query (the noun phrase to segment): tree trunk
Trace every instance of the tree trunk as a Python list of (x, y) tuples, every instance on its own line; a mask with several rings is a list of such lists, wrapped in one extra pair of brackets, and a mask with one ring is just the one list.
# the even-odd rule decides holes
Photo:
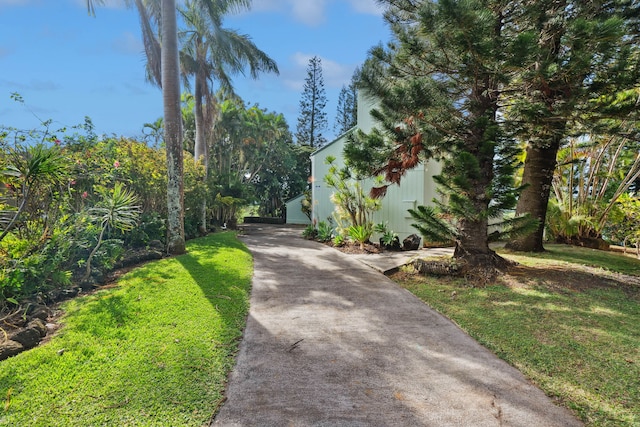
[(505, 259), (489, 248), (488, 241), (488, 221), (484, 220), (476, 221), (472, 221), (462, 220), (460, 226), (461, 235), (455, 243), (453, 259), (461, 263), (457, 273), (468, 277), (473, 277), (476, 281), (485, 282), (494, 278), (499, 270), (503, 270), (512, 264), (510, 261)]
[(495, 82), (491, 75), (485, 75), (482, 84), (472, 87), (471, 98), (470, 134), (465, 142), (463, 150), (477, 158), (478, 170), (466, 170), (464, 178), (470, 182), (466, 197), (473, 207), (474, 212), (468, 213), (459, 219), (458, 232), (453, 258), (462, 262), (461, 273), (478, 278), (484, 281), (491, 279), (496, 275), (497, 270), (505, 268), (510, 263), (489, 248), (488, 227), (488, 218), (486, 214), (488, 210), (490, 201), (489, 191), (492, 187), (495, 175), (494, 166), (495, 147), (492, 140), (497, 136), (497, 102), (499, 91)]
[(164, 109), (165, 139), (166, 147), (168, 180), (167, 187), (168, 231), (167, 251), (172, 254), (181, 254), (185, 252), (184, 221), (184, 205), (183, 154), (180, 95), (179, 65), (177, 36), (176, 5), (175, 0), (162, 0), (162, 48), (161, 53), (162, 85)]
[(96, 245), (91, 252), (87, 259), (86, 264), (85, 272), (81, 279), (83, 281), (88, 280), (91, 274), (91, 263), (93, 258), (97, 252), (98, 248), (101, 246), (106, 228), (107, 228), (107, 224), (103, 222), (101, 225), (101, 231), (98, 238)]
[(523, 182), (528, 184), (521, 193), (516, 208), (516, 216), (528, 213), (539, 222), (537, 229), (531, 234), (515, 239), (507, 243), (506, 248), (517, 251), (536, 252), (544, 252), (543, 241), (546, 216), (554, 172), (556, 167), (556, 159), (561, 137), (557, 135), (549, 139), (550, 143), (546, 147), (541, 144), (532, 143), (527, 146), (523, 177)]
[[(566, 0), (549, 2), (548, 8), (544, 9), (539, 19), (539, 38), (538, 42), (541, 52), (535, 66), (536, 76), (545, 74), (545, 66), (558, 70), (546, 78), (537, 78), (530, 82), (533, 86), (531, 99), (535, 103), (543, 103), (545, 113), (529, 117), (529, 122), (534, 125), (529, 131), (524, 170), (522, 181), (526, 186), (519, 197), (516, 208), (516, 216), (528, 214), (539, 221), (536, 231), (526, 236), (514, 239), (505, 245), (510, 250), (530, 252), (544, 252), (543, 244), (546, 216), (554, 172), (557, 164), (557, 154), (561, 142), (566, 132), (566, 117), (571, 114), (571, 95), (574, 91), (562, 70), (563, 65), (563, 38), (567, 29), (565, 20), (561, 19), (568, 7)], [(582, 81), (586, 76), (576, 81)]]
[[(206, 80), (206, 76), (202, 76), (200, 71), (196, 74), (195, 89), (195, 136), (194, 157), (196, 163), (202, 162), (205, 170), (202, 184), (206, 185), (208, 170), (209, 159), (206, 140), (206, 122), (204, 114), (203, 101), (205, 91), (208, 91)], [(207, 198), (203, 197), (199, 205), (199, 234), (204, 235), (208, 232), (207, 221)]]
[[(486, 283), (494, 278), (499, 270), (503, 270), (513, 263), (503, 258), (489, 247), (488, 228), (488, 219), (479, 214), (477, 219), (461, 218), (458, 225), (459, 236), (455, 243), (453, 258), (460, 264), (457, 273), (473, 279), (476, 283)], [(492, 173), (492, 162), (487, 159), (482, 168), (484, 172), (483, 177), (477, 178), (475, 194), (472, 198), (477, 212), (484, 212), (488, 209), (489, 201), (485, 200), (486, 190), (490, 184)]]

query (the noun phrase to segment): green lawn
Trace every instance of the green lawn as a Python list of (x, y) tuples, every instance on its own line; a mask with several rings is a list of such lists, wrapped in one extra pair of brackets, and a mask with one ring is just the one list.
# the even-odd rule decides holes
[(251, 255), (232, 233), (221, 233), (187, 242), (187, 254), (144, 265), (123, 276), (115, 287), (64, 304), (63, 327), (49, 343), (0, 363), (0, 425), (21, 426), (201, 426), (207, 424), (222, 400), (227, 375), (232, 367), (246, 318), (252, 270)]
[(614, 281), (614, 272), (640, 275), (640, 261), (619, 254), (551, 244), (547, 253), (528, 256), (502, 253), (507, 257), (518, 261), (522, 265), (490, 286), (475, 289), (460, 280), (399, 274), (394, 277), (396, 281), (455, 322), (482, 344), (519, 369), (550, 396), (570, 408), (590, 426), (640, 426), (640, 286), (626, 281)]

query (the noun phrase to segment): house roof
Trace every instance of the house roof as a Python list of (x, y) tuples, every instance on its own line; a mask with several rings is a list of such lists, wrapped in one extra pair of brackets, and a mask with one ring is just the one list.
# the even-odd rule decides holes
[(314, 157), (316, 155), (320, 152), (337, 142), (356, 130), (358, 126), (356, 125), (340, 135), (330, 142), (319, 148), (315, 151), (310, 154), (310, 157)]

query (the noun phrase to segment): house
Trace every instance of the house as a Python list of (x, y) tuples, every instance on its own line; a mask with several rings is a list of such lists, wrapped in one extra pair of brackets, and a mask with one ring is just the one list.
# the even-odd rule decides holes
[[(407, 209), (414, 209), (420, 205), (431, 205), (433, 199), (439, 197), (432, 177), (441, 173), (441, 165), (434, 161), (419, 164), (415, 169), (411, 170), (403, 177), (400, 185), (393, 185), (389, 187), (386, 196), (381, 200), (382, 208), (373, 215), (374, 224), (387, 222), (389, 229), (397, 233), (401, 241), (409, 235), (418, 233), (411, 225), (414, 222)], [(324, 182), (324, 176), (328, 174), (329, 166), (325, 161), (329, 155), (336, 159), (334, 164), (339, 167), (344, 167), (343, 152), (345, 144), (353, 129), (311, 154), (312, 180), (312, 219), (317, 222), (326, 221), (332, 217), (335, 207), (331, 200), (333, 189)], [(369, 132), (375, 125), (370, 113), (374, 103), (370, 97), (358, 94), (358, 113), (356, 129), (360, 129), (365, 132)], [(363, 190), (368, 191), (374, 184), (374, 179), (365, 179), (363, 183)]]
[(302, 208), (302, 203), (305, 197), (304, 193), (285, 202), (286, 208), (286, 223), (289, 224), (303, 225), (307, 225), (311, 223), (310, 219), (303, 213)]

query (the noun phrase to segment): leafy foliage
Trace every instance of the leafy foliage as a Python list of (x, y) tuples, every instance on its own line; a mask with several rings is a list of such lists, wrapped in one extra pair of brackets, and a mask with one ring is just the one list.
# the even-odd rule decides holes
[[(515, 26), (510, 29), (510, 37), (516, 39), (519, 53), (513, 53), (521, 62), (517, 77), (512, 79), (505, 117), (510, 127), (527, 146), (523, 176), (524, 187), (516, 208), (517, 214), (528, 213), (540, 222), (536, 231), (508, 243), (508, 247), (515, 250), (542, 251), (543, 232), (558, 153), (569, 137), (587, 135), (614, 117), (621, 119), (627, 115), (631, 102), (624, 109), (601, 101), (605, 98), (616, 98), (618, 93), (637, 86), (640, 76), (637, 39), (638, 5), (628, 1), (612, 2), (554, 1), (526, 2), (514, 17)], [(571, 204), (559, 199), (559, 206)], [(567, 206), (569, 215), (574, 208)]]
[(317, 227), (317, 239), (321, 242), (327, 242), (332, 240), (333, 232), (334, 231), (332, 226), (329, 222), (319, 221)]
[[(61, 151), (57, 145), (47, 146), (41, 142), (31, 146), (23, 146), (9, 147), (5, 159), (5, 168), (0, 173), (3, 179), (7, 196), (0, 198), (0, 205), (3, 209), (0, 213), (0, 225), (2, 229), (0, 236), (1, 242), (17, 224), (20, 217), (35, 197), (48, 193), (56, 186), (64, 182), (69, 173), (69, 166)], [(16, 207), (12, 209), (12, 203), (9, 203), (9, 199), (15, 200)]]
[[(2, 209), (6, 211), (8, 220), (3, 225), (4, 236), (0, 244), (0, 310), (9, 301), (16, 301), (25, 296), (71, 285), (74, 275), (80, 276), (82, 267), (104, 270), (110, 269), (129, 246), (144, 246), (153, 240), (165, 241), (165, 224), (159, 217), (166, 217), (166, 164), (163, 151), (130, 140), (113, 138), (99, 139), (93, 132), (93, 124), (88, 120), (77, 129), (84, 130), (83, 134), (65, 135), (63, 142), (47, 130), (26, 132), (7, 128), (0, 143), (3, 147), (0, 157), (0, 169), (8, 172), (0, 176)], [(104, 195), (116, 193), (122, 195), (125, 184), (132, 192), (139, 191), (137, 198), (141, 211), (145, 212), (140, 222), (118, 207), (104, 204)], [(111, 207), (111, 214), (124, 213), (128, 215), (106, 215)], [(134, 230), (129, 240), (126, 232)], [(12, 220), (14, 226), (6, 227)]]
[(390, 249), (393, 248), (398, 250), (400, 246), (398, 234), (392, 230), (388, 228), (388, 224), (386, 223), (379, 223), (374, 225), (373, 231), (381, 234), (380, 241), (383, 247)]
[(606, 227), (605, 226), (604, 233), (608, 240), (614, 243), (621, 244), (626, 248), (628, 244), (634, 245), (639, 259), (640, 257), (640, 220), (640, 197), (626, 193), (619, 198), (615, 204)]
[(370, 222), (365, 224), (355, 225), (351, 225), (348, 230), (349, 237), (359, 244), (361, 250), (364, 250), (364, 246), (369, 240), (373, 233), (372, 225)]
[(354, 179), (348, 167), (339, 168), (335, 163), (335, 158), (329, 155), (326, 159), (326, 163), (330, 165), (328, 173), (324, 178), (326, 184), (335, 190), (331, 197), (331, 201), (335, 204), (335, 211), (334, 218), (339, 228), (339, 234), (341, 234), (340, 229), (347, 229), (351, 226), (357, 227), (361, 226), (373, 229), (372, 214), (381, 208), (381, 204), (380, 200), (371, 197), (365, 193), (360, 180)]
[[(456, 226), (456, 233), (448, 233), (447, 238), (455, 237), (455, 258), (465, 258), (471, 265), (486, 264), (489, 270), (501, 262), (488, 247), (488, 222), (515, 205), (516, 189), (513, 182), (516, 149), (513, 138), (507, 133), (498, 117), (502, 90), (512, 77), (510, 70), (514, 67), (508, 54), (513, 49), (512, 42), (502, 32), (508, 7), (505, 3), (476, 0), (460, 2), (447, 1), (437, 2), (384, 2), (388, 7), (385, 17), (393, 30), (394, 40), (386, 46), (378, 46), (371, 50), (360, 77), (362, 90), (377, 100), (379, 105), (371, 111), (377, 127), (369, 134), (355, 132), (345, 151), (348, 160), (358, 172), (372, 176), (383, 175), (387, 182), (375, 192), (377, 196), (384, 196), (387, 186), (399, 183), (407, 171), (430, 159), (439, 160), (443, 166), (442, 173), (436, 180), (443, 198), (438, 203), (439, 211)], [(435, 230), (436, 235), (443, 237), (441, 230)], [(442, 228), (440, 222), (432, 222)]]
[(553, 198), (550, 203), (547, 219), (551, 223), (547, 229), (551, 232), (551, 237), (560, 242), (583, 241), (590, 239), (601, 239), (603, 231), (610, 221), (610, 214), (622, 205), (617, 204), (618, 200), (625, 195), (640, 176), (640, 147), (638, 142), (625, 137), (606, 135), (600, 136), (594, 135), (590, 138), (570, 138), (566, 146), (559, 150), (558, 162), (553, 181)]
[(105, 233), (108, 229), (119, 230), (124, 232), (132, 230), (137, 224), (137, 220), (140, 212), (140, 207), (135, 205), (136, 197), (133, 193), (129, 191), (118, 181), (112, 190), (107, 191), (103, 190), (99, 192), (101, 199), (96, 205), (87, 211), (91, 220), (97, 223), (100, 231), (97, 241), (86, 262), (86, 270), (83, 279), (87, 279), (91, 273), (91, 261), (102, 244)]
[(307, 186), (307, 180), (310, 173), (309, 155), (310, 151), (307, 146), (294, 145), (288, 126), (282, 115), (266, 111), (255, 106), (247, 108), (241, 103), (228, 100), (222, 102), (220, 106), (221, 117), (216, 130), (216, 144), (210, 148), (212, 157), (209, 172), (210, 180), (208, 185), (212, 193), (243, 199), (250, 204), (257, 203), (261, 216), (281, 216), (285, 201), (303, 192)]

